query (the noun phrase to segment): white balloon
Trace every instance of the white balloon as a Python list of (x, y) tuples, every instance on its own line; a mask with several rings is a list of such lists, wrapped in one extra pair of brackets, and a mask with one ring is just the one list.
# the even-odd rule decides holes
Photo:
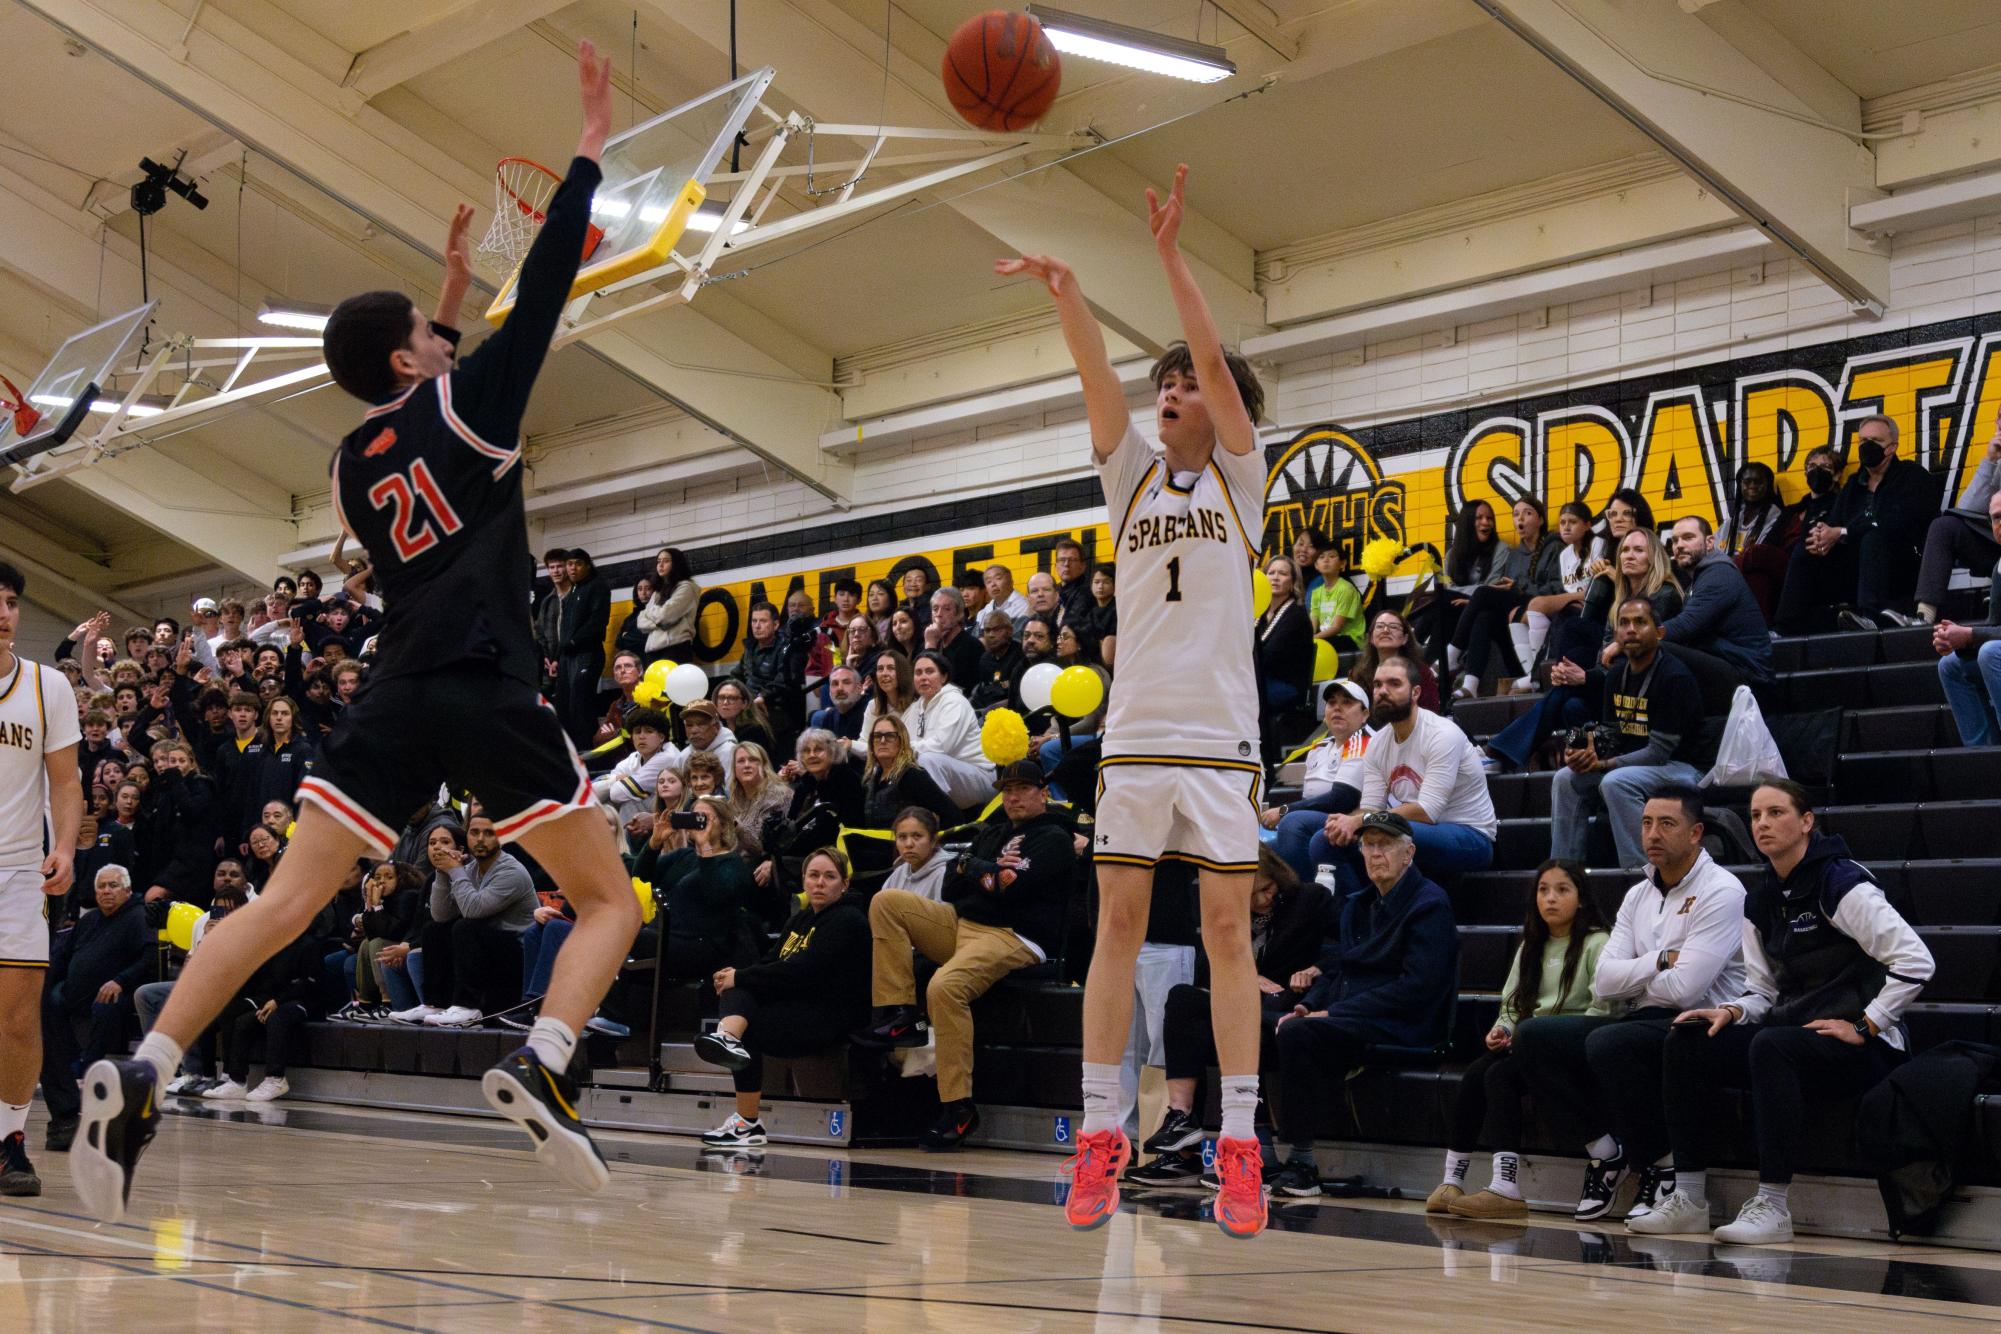
[(1062, 670), (1056, 663), (1044, 662), (1029, 668), (1022, 677), (1020, 688), (1021, 699), (1026, 710), (1031, 713), (1050, 706), (1054, 684)]
[(699, 666), (691, 662), (678, 665), (668, 673), (666, 681), (666, 694), (675, 705), (684, 707), (706, 696), (709, 685), (708, 674)]

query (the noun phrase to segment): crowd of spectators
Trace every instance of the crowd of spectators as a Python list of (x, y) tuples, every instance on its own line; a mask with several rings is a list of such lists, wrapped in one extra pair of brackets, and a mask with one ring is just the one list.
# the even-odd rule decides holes
[[(1751, 894), (1700, 851), (1702, 781), (1739, 687), (1767, 687), (1776, 632), (1931, 624), (1951, 711), (1967, 745), (2001, 739), (2001, 573), (1984, 626), (1945, 617), (1953, 570), (1993, 573), (2001, 545), (2001, 429), (1953, 507), (1940, 512), (1930, 473), (1899, 458), (1895, 422), (1871, 416), (1858, 427), (1858, 469), (1844, 482), (1831, 450), (1808, 457), (1808, 496), (1787, 506), (1763, 464), (1742, 469), (1718, 527), (1698, 515), (1658, 523), (1644, 496), (1621, 489), (1601, 513), (1521, 499), (1509, 542), (1485, 501), (1456, 515), (1439, 575), (1407, 598), (1358, 578), (1342, 545), (1310, 529), (1265, 568), (1272, 601), (1251, 627), (1269, 775), (1303, 758), (1298, 794), (1261, 812), (1269, 840), (1252, 907), (1276, 1097), (1279, 1189), (1311, 1194), (1310, 1150), (1327, 1088), (1372, 1052), (1440, 1043), (1457, 985), (1457, 941), (1443, 884), (1493, 863), (1498, 828), (1487, 775), (1543, 768), (1552, 776), (1550, 843), (1497, 1023), (1467, 1080), (1436, 1209), (1483, 1218), (1515, 1215), (1523, 1092), (1568, 1114), (1593, 1166), (1579, 1218), (1605, 1208), (1627, 1168), (1643, 1178), (1634, 1226), (1682, 1227), (1701, 1203), (1702, 1150), (1658, 1093), (1664, 1061), (1740, 1084), (1795, 1119), (1800, 1089), (1878, 1078), (1902, 1053), (1897, 1025), (1930, 960), (1839, 842), (1814, 833), (1807, 794), (1782, 783), (1759, 791), (1771, 887)], [(948, 1149), (974, 1130), (972, 1002), (1002, 978), (1082, 949), (1092, 771), (1103, 710), (1076, 720), (1024, 708), (1022, 677), (1039, 663), (1088, 668), (1117, 688), (1116, 571), (1065, 540), (1021, 589), (1000, 563), (936, 587), (920, 563), (895, 582), (835, 581), (823, 607), (802, 589), (749, 608), (741, 655), (704, 698), (676, 708), (637, 693), (650, 664), (694, 659), (700, 586), (684, 553), (665, 548), (620, 607), (587, 551), (553, 548), (533, 612), (546, 693), (579, 751), (639, 887), (655, 906), (594, 1029), (619, 1037), (647, 1018), (651, 978), (708, 989), (721, 1017), (700, 1052), (736, 1077), (737, 1108), (708, 1141), (726, 1149), (759, 1145), (763, 1057), (805, 1055), (841, 1044), (934, 1049), (941, 1111), (924, 1143)], [(299, 781), (366, 678), (382, 610), (359, 564), (331, 594), (310, 570), (254, 603), (197, 599), (187, 628), (168, 617), (113, 641), (105, 615), (79, 626), (58, 657), (78, 689), (87, 811), (45, 1007), (54, 1138), (74, 1121), (74, 1069), (152, 1020), (173, 980), (155, 936), (177, 903), (215, 920), (254, 895), (284, 856)], [(572, 918), (539, 866), (500, 843), (470, 794), (445, 792), (411, 816), (389, 858), (366, 864), (302, 938), (266, 966), (191, 1053), (173, 1092), (268, 1100), (286, 1092), (285, 1065), (308, 1019), (528, 1027)], [(1809, 1019), (1865, 1024), (1855, 1058), (1773, 1035), (1802, 973), (1775, 965), (1771, 903), (1809, 890), (1835, 932), (1906, 981)], [(1190, 1177), (1209, 1022), (1198, 952), (1163, 919), (1160, 944), (1177, 962), (1134, 1026), (1139, 1060), (1167, 1066), (1170, 1110), (1140, 1179)], [(1477, 746), (1451, 711), (1492, 687), (1539, 696), (1516, 722)], [(1609, 927), (1581, 893), (1587, 863), (1648, 870)], [(997, 767), (982, 745), (982, 716), (999, 705), (1028, 715), (1029, 757)], [(1741, 1232), (1779, 1229), (1790, 1162), (1760, 1114), (1767, 1206)], [(1496, 1154), (1488, 1187), (1462, 1190), (1476, 1143)], [(1664, 929), (1657, 903), (1673, 889), (1698, 907)]]

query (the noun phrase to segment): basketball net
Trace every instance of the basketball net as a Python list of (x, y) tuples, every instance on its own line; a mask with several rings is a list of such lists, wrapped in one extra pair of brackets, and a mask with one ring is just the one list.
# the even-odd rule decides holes
[[(508, 157), (497, 162), (494, 213), (489, 228), (475, 249), (478, 254), (511, 271), (525, 258), (546, 217), (547, 204), (562, 180), (553, 172), (528, 158)], [(604, 236), (603, 229), (593, 224), (588, 227), (582, 257), (588, 259)]]

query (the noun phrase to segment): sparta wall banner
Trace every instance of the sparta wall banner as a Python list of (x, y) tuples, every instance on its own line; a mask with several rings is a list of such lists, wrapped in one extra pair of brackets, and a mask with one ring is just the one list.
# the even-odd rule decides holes
[(1503, 538), (1514, 539), (1511, 504), (1524, 494), (1543, 498), (1551, 511), (1578, 498), (1598, 512), (1616, 488), (1632, 486), (1648, 498), (1660, 523), (1696, 513), (1716, 523), (1730, 502), (1738, 469), (1753, 461), (1772, 467), (1788, 503), (1803, 496), (1805, 455), (1826, 444), (1841, 452), (1845, 476), (1855, 427), (1864, 416), (1884, 414), (1899, 427), (1899, 454), (1943, 476), (1946, 504), (1955, 503), (2001, 412), (2001, 314), (1957, 321), (1403, 420), (1349, 432), (1336, 423), (1307, 427), (1270, 450), (1264, 549), (1287, 552), (1303, 526), (1314, 526), (1347, 545), (1352, 559), (1374, 537), (1445, 546), (1449, 517), (1470, 500), (1494, 504)]

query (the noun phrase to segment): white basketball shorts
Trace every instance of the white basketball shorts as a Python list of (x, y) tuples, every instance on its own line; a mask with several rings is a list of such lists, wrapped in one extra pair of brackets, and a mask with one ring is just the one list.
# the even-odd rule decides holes
[(27, 868), (0, 868), (0, 967), (23, 967), (46, 968), (49, 960), (49, 942), (46, 898), (42, 891), (43, 879), (39, 867)]
[(1167, 859), (1187, 861), (1205, 869), (1232, 872), (1254, 872), (1259, 848), (1259, 801), (1262, 771), (1256, 762), (1114, 755), (1100, 761), (1094, 852), (1096, 862), (1150, 866)]

